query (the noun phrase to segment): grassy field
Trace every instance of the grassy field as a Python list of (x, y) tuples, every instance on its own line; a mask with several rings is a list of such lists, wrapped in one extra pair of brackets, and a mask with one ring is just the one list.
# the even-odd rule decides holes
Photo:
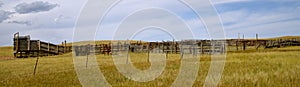
[[(233, 52), (227, 53), (227, 57), (225, 66), (223, 74), (220, 82), (218, 86), (223, 87), (234, 87), (239, 86), (254, 87), (259, 86), (266, 87), (264, 86), (277, 87), (299, 87), (300, 77), (300, 51), (298, 51), (300, 47), (289, 47), (285, 48), (268, 49), (267, 51), (261, 50), (257, 52)], [(0, 47), (0, 86), (81, 86), (74, 69), (73, 61), (71, 53), (63, 55), (47, 57), (41, 57), (39, 61), (39, 65), (37, 70), (37, 74), (33, 76), (33, 71), (36, 58), (18, 59), (2, 59), (4, 58), (12, 56), (12, 47)], [(144, 83), (136, 82), (125, 77), (120, 73), (118, 71), (114, 65), (111, 56), (103, 55), (97, 55), (97, 60), (100, 68), (109, 83), (113, 86), (133, 86), (137, 87), (144, 86), (170, 86), (176, 78), (178, 74), (180, 65), (180, 61), (179, 54), (170, 54), (167, 60), (167, 65), (163, 73), (159, 77), (152, 81)], [(208, 55), (201, 55), (201, 61), (197, 79), (194, 84), (195, 87), (203, 86), (209, 68), (211, 63), (210, 56)], [(141, 53), (131, 54), (132, 61), (136, 67), (143, 70), (147, 69), (150, 65), (145, 58), (148, 55)]]
[(0, 47), (0, 56), (5, 57), (12, 57), (13, 55), (13, 47), (7, 46), (5, 47)]

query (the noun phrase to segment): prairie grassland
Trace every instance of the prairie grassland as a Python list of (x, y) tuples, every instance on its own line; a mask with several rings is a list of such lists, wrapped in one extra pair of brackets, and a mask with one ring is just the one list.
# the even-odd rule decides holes
[[(261, 86), (270, 86), (299, 87), (300, 77), (300, 51), (287, 51), (290, 50), (300, 49), (300, 47), (290, 47), (288, 48), (279, 48), (273, 50), (285, 50), (283, 51), (267, 51), (253, 52), (249, 53), (247, 52), (227, 53), (226, 56), (227, 57), (226, 62), (222, 76), (221, 80), (218, 86), (223, 87), (237, 87), (244, 86), (248, 87)], [(35, 63), (35, 58), (20, 59), (8, 60), (0, 60), (0, 86), (81, 86), (80, 82), (77, 77), (76, 73), (74, 69), (72, 54), (70, 53), (64, 55), (45, 57), (40, 58), (38, 67), (36, 75), (33, 75), (33, 70)], [(180, 69), (180, 54), (169, 54), (167, 60), (165, 69), (159, 77), (152, 81), (148, 82), (136, 82), (127, 78), (120, 73), (119, 72), (114, 64), (111, 56), (105, 55), (97, 55), (97, 59), (98, 65), (101, 71), (104, 75), (107, 81), (113, 86), (133, 86), (137, 87), (142, 86), (168, 86), (172, 85), (178, 74)], [(197, 78), (194, 84), (195, 87), (203, 86), (207, 74), (211, 63), (211, 59), (209, 55), (201, 55), (200, 66)], [(149, 68), (151, 64), (147, 62), (147, 53), (131, 53), (130, 56), (134, 66), (140, 69), (145, 70)], [(0, 51), (1, 55), (10, 56), (10, 48)]]
[(0, 57), (12, 57), (13, 55), (13, 47), (9, 46), (5, 46), (7, 47), (0, 47)]

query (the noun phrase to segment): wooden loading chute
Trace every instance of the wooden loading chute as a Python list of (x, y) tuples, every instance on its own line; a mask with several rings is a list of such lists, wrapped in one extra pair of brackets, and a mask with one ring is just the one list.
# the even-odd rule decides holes
[(14, 36), (13, 43), (14, 47), (14, 56), (17, 58), (37, 57), (38, 56), (46, 56), (57, 55), (66, 53), (71, 52), (71, 48), (70, 46), (66, 46), (66, 42), (65, 40), (65, 44), (60, 45), (56, 45), (49, 42), (45, 42), (38, 40), (31, 40), (29, 35), (25, 36), (21, 36), (20, 37), (19, 32), (15, 33)]

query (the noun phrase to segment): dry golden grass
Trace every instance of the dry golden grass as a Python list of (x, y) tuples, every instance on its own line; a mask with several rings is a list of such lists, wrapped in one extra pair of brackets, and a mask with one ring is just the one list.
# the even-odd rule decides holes
[[(293, 87), (299, 87), (300, 77), (300, 51), (263, 51), (259, 52), (253, 52), (249, 53), (245, 52), (237, 53), (227, 53), (227, 57), (225, 66), (223, 74), (221, 80), (219, 84), (220, 87), (236, 87), (245, 86), (250, 87), (263, 86), (280, 87), (284, 86)], [(70, 52), (69, 54), (47, 57), (41, 57), (39, 63), (36, 76), (33, 75), (33, 70), (35, 62), (35, 58), (20, 59), (10, 60), (0, 60), (0, 86), (69, 86), (81, 86), (74, 69), (72, 54)], [(140, 83), (142, 82), (136, 82), (125, 77), (117, 70), (113, 63), (112, 57), (105, 55), (97, 55), (97, 60), (100, 68), (109, 83), (113, 86), (133, 86), (137, 87), (141, 86), (145, 86), (149, 87), (154, 86), (170, 86), (176, 78), (180, 69), (180, 61), (179, 54), (170, 54), (167, 60), (167, 65), (163, 73), (159, 77), (152, 81), (148, 82)], [(201, 61), (199, 70), (197, 78), (194, 84), (195, 87), (202, 87), (209, 69), (211, 62), (209, 55), (201, 55)], [(147, 53), (131, 53), (131, 59), (133, 63), (137, 68), (145, 70), (151, 65), (147, 62)], [(289, 48), (281, 48), (284, 49), (300, 49), (300, 47), (291, 47)], [(6, 55), (7, 53), (0, 54)], [(2, 51), (3, 52), (9, 52), (7, 51)]]

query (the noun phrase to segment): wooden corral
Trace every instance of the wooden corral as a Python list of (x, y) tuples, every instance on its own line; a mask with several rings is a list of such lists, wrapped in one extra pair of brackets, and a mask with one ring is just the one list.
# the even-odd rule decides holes
[(107, 55), (114, 54), (114, 52), (126, 51), (130, 52), (139, 53), (143, 53), (147, 52), (152, 53), (166, 53), (170, 54), (187, 53), (209, 54), (221, 54), (226, 52), (226, 46), (229, 47), (236, 47), (236, 50), (239, 51), (245, 50), (250, 46), (254, 47), (257, 49), (261, 47), (266, 49), (269, 48), (279, 47), (292, 46), (300, 46), (300, 42), (295, 39), (279, 40), (274, 40), (252, 39), (254, 40), (248, 39), (230, 39), (226, 40), (194, 40), (172, 41), (150, 42), (143, 42), (139, 41), (135, 42), (117, 41), (113, 41), (117, 43), (102, 44), (92, 45), (88, 45), (74, 46), (75, 52), (76, 54), (84, 56), (85, 55), (89, 53), (98, 54), (103, 54)]
[(96, 54), (113, 55), (119, 52), (147, 53), (153, 53), (182, 54), (182, 53), (189, 54), (222, 54), (226, 52), (226, 47), (236, 47), (236, 51), (246, 50), (249, 45), (257, 49), (261, 47), (266, 49), (267, 48), (281, 47), (292, 46), (300, 46), (300, 41), (297, 39), (258, 39), (259, 38), (253, 39), (237, 39), (215, 40), (190, 40), (174, 41), (176, 40), (170, 41), (151, 42), (133, 41), (112, 41), (111, 43), (97, 44), (76, 45), (72, 46), (66, 46), (66, 41), (61, 44), (63, 45), (57, 45), (50, 43), (45, 42), (38, 40), (30, 40), (30, 36), (19, 36), (19, 32), (14, 35), (14, 53), (15, 57), (46, 56), (57, 55), (65, 53), (70, 52), (74, 50), (76, 56), (83, 56), (91, 54)]
[(288, 39), (286, 40), (281, 39), (277, 40), (270, 40), (266, 42), (266, 48), (272, 48), (276, 47), (277, 48), (289, 46), (300, 46), (300, 41), (297, 41), (297, 39)]
[(186, 40), (184, 41), (172, 41), (152, 42), (145, 42), (141, 43), (141, 42), (132, 43), (124, 41), (119, 41), (115, 43), (104, 44), (90, 45), (91, 44), (85, 45), (73, 46), (74, 51), (76, 56), (84, 56), (90, 54), (103, 54), (107, 55), (112, 54), (119, 52), (126, 52), (143, 53), (147, 53), (145, 52), (152, 53), (168, 53), (175, 54), (183, 52), (185, 53), (192, 54), (198, 53), (199, 54), (212, 54), (216, 53), (220, 54), (225, 53), (225, 48), (226, 44), (225, 41), (202, 40), (192, 41), (194, 40)]
[(15, 33), (17, 34), (14, 34), (14, 40), (13, 38), (14, 44), (14, 56), (17, 58), (37, 57), (38, 56), (46, 56), (57, 55), (69, 52), (71, 52), (71, 47), (65, 46), (65, 44), (60, 45), (56, 45), (48, 42), (44, 42), (39, 40), (30, 40), (30, 36), (19, 36), (19, 33)]
[(236, 46), (236, 50), (238, 51), (241, 47), (242, 50), (246, 50), (248, 46), (255, 46), (257, 50), (260, 47), (262, 47), (266, 49), (269, 48), (279, 48), (289, 46), (300, 46), (300, 41), (295, 38), (292, 39), (269, 39), (271, 40), (265, 39), (266, 40), (260, 39), (253, 40), (249, 39), (232, 39), (226, 40), (227, 45), (230, 46)]

